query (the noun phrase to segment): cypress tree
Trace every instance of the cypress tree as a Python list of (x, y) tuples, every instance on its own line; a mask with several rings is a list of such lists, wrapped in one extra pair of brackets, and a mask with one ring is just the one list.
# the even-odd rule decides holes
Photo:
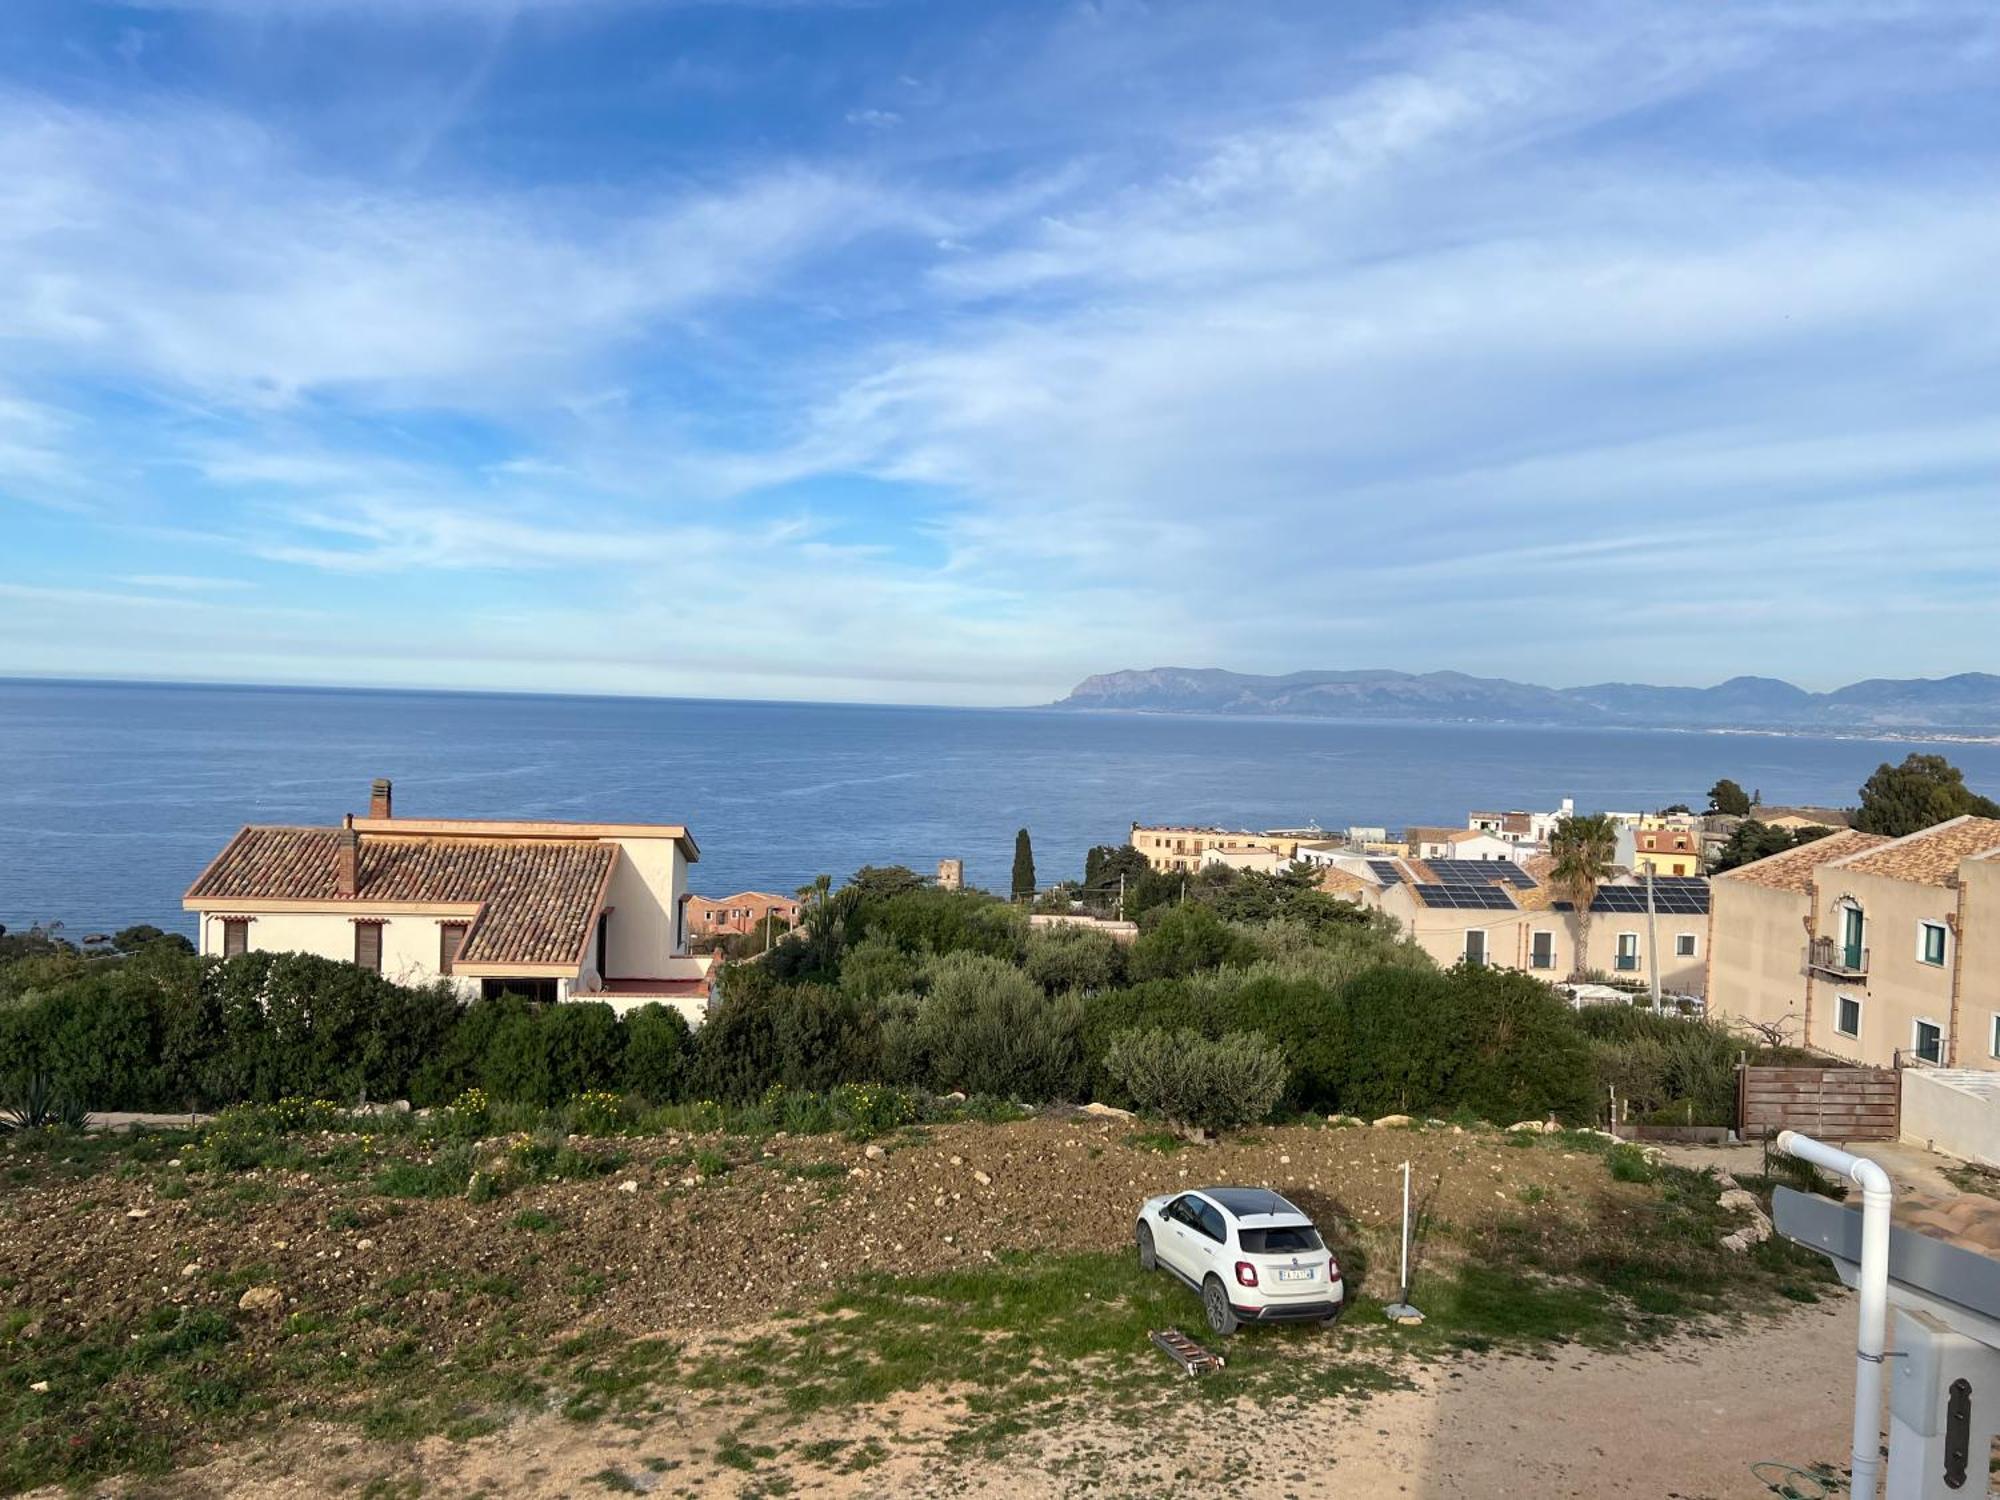
[(1029, 831), (1023, 828), (1017, 831), (1012, 869), (1011, 892), (1016, 901), (1033, 900), (1037, 884)]

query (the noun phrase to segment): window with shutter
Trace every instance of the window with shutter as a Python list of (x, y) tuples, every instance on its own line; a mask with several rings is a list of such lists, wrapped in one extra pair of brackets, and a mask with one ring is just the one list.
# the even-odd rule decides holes
[(223, 956), (230, 959), (248, 952), (248, 928), (249, 924), (247, 919), (228, 919), (223, 924)]
[(382, 965), (382, 923), (365, 921), (355, 923), (355, 952), (354, 961), (358, 967), (380, 974)]
[(455, 961), (462, 947), (467, 931), (467, 923), (440, 923), (440, 956), (439, 969), (442, 974), (449, 975), (453, 973)]

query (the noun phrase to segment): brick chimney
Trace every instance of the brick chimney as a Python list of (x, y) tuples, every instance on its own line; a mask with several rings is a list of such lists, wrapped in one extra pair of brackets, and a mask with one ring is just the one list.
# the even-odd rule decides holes
[(371, 785), (369, 815), (371, 819), (392, 819), (392, 782), (386, 778), (376, 778)]
[(346, 816), (338, 837), (336, 856), (336, 895), (343, 897), (354, 897), (358, 890), (359, 852), (359, 837), (350, 814)]

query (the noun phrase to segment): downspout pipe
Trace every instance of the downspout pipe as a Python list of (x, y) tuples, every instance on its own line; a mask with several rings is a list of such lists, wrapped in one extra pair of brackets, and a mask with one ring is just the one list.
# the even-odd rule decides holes
[(1886, 1170), (1871, 1159), (1856, 1156), (1795, 1131), (1785, 1130), (1776, 1137), (1779, 1150), (1851, 1181), (1862, 1192), (1862, 1252), (1859, 1275), (1859, 1309), (1851, 1464), (1851, 1492), (1856, 1500), (1876, 1500), (1880, 1482), (1880, 1449), (1887, 1311), (1889, 1233), (1894, 1189)]

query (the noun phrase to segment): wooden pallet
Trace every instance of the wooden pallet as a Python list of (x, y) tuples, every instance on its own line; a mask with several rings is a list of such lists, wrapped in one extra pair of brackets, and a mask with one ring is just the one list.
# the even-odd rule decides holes
[(1150, 1331), (1151, 1341), (1176, 1361), (1190, 1378), (1225, 1367), (1224, 1359), (1198, 1345), (1177, 1329)]

